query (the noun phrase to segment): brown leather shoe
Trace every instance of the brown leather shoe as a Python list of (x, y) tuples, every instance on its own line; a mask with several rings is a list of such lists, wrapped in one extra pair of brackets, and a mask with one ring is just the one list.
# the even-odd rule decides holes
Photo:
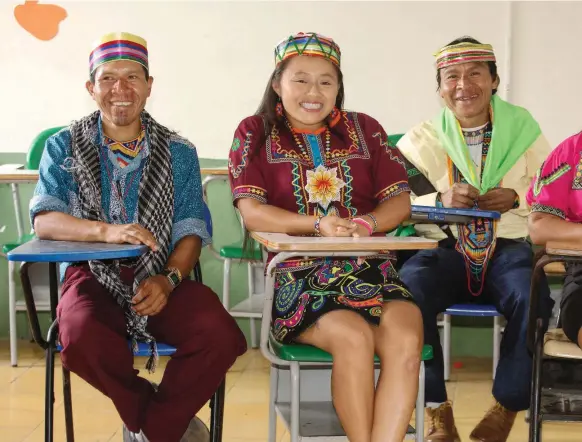
[(427, 413), (429, 418), (430, 424), (428, 433), (424, 440), (426, 442), (461, 442), (458, 432), (455, 426), (451, 401), (447, 401), (438, 408), (436, 409), (427, 408)]
[(488, 410), (488, 411), (482, 420), (475, 428), (470, 435), (471, 442), (506, 442), (514, 423), (517, 413), (507, 409), (497, 402)]

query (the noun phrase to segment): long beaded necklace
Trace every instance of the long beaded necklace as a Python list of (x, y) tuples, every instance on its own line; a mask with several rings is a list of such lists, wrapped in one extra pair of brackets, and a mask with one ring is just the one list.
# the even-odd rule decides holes
[(322, 158), (321, 151), (317, 152), (312, 152), (312, 157), (308, 154), (305, 144), (293, 130), (287, 119), (284, 120), (291, 133), (304, 158), (312, 164), (312, 169), (306, 171), (306, 175), (305, 190), (309, 196), (308, 203), (316, 203), (318, 208), (315, 213), (319, 213), (324, 217), (328, 212), (329, 205), (336, 201), (341, 201), (342, 195), (341, 190), (346, 184), (338, 175), (338, 168), (327, 168), (326, 163), (329, 156), (331, 145), (331, 134), (328, 126), (325, 126), (325, 158)]

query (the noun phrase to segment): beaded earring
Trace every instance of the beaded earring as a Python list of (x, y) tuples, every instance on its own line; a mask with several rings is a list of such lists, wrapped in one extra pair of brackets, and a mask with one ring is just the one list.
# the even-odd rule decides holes
[(280, 98), (275, 107), (276, 116), (281, 117), (284, 115), (282, 101), (281, 103)]
[(329, 125), (329, 127), (332, 127), (336, 125), (339, 121), (340, 117), (340, 112), (339, 110), (335, 105), (328, 117)]

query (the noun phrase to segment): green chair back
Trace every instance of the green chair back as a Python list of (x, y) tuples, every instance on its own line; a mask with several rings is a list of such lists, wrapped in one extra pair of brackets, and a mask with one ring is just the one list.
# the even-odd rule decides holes
[(63, 126), (59, 127), (55, 127), (46, 129), (36, 136), (32, 142), (27, 155), (26, 162), (26, 169), (31, 170), (38, 170), (47, 139), (51, 136), (55, 134), (59, 131), (65, 127)]
[(395, 146), (398, 142), (404, 135), (405, 134), (391, 134), (393, 135), (388, 135), (388, 140), (389, 140), (391, 144)]

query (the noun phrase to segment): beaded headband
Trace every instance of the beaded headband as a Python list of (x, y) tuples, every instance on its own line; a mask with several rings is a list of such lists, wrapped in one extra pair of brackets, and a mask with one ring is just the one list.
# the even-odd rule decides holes
[(332, 39), (313, 32), (304, 33), (300, 32), (285, 39), (276, 45), (275, 52), (275, 63), (276, 65), (293, 56), (304, 55), (319, 57), (327, 59), (339, 68), (341, 54), (339, 46)]
[(471, 62), (486, 62), (491, 61), (495, 62), (496, 60), (493, 48), (490, 44), (478, 44), (466, 42), (456, 44), (443, 47), (435, 54), (436, 60), (436, 66), (438, 70), (452, 65)]
[(89, 58), (89, 69), (91, 74), (100, 66), (107, 63), (119, 60), (126, 60), (135, 62), (140, 64), (149, 72), (147, 43), (143, 38), (126, 32), (113, 32), (105, 35), (95, 43)]

